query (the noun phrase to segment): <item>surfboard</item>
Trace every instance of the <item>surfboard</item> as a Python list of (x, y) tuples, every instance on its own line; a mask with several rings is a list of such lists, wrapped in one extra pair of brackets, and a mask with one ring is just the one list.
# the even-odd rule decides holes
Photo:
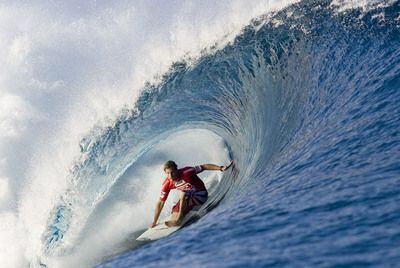
[(140, 241), (154, 241), (170, 235), (175, 232), (181, 228), (192, 219), (197, 216), (197, 215), (196, 211), (190, 211), (183, 219), (181, 225), (172, 227), (169, 227), (165, 225), (165, 221), (169, 221), (170, 217), (167, 218), (162, 221), (154, 227), (153, 228), (149, 228), (135, 240)]

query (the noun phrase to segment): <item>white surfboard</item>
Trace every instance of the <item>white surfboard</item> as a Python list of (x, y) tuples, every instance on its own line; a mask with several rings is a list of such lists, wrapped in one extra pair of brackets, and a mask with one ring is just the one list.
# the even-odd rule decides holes
[(147, 230), (135, 240), (140, 241), (152, 241), (160, 239), (169, 235), (177, 231), (178, 230), (197, 214), (196, 211), (190, 211), (183, 219), (181, 225), (179, 226), (169, 227), (165, 225), (165, 221), (169, 221), (170, 217), (162, 221), (154, 227)]

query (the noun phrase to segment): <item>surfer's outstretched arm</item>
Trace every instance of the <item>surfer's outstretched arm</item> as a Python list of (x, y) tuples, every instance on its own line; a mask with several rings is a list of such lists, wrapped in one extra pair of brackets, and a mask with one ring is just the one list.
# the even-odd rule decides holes
[(231, 167), (233, 163), (233, 161), (231, 161), (229, 165), (225, 166), (220, 166), (213, 164), (202, 164), (201, 166), (203, 170), (218, 170), (223, 172), (224, 171), (225, 171)]
[(160, 214), (163, 208), (165, 202), (159, 200), (156, 205), (154, 216), (153, 222), (150, 226), (150, 228), (151, 228), (157, 225), (157, 222)]

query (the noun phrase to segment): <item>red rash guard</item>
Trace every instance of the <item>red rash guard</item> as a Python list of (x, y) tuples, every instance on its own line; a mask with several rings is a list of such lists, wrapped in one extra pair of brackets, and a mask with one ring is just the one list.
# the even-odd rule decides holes
[(185, 167), (181, 169), (178, 169), (178, 173), (177, 177), (173, 181), (167, 178), (166, 177), (164, 181), (161, 190), (160, 201), (165, 202), (169, 194), (170, 190), (175, 189), (186, 192), (192, 191), (196, 192), (201, 191), (206, 191), (206, 188), (203, 182), (196, 174), (197, 174), (203, 171), (202, 166), (196, 166), (194, 167)]

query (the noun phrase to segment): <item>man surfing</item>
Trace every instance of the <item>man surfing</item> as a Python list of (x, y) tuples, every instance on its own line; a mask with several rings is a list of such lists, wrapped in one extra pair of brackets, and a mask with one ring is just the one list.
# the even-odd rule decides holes
[(199, 206), (205, 203), (208, 197), (208, 193), (203, 181), (195, 174), (197, 174), (205, 170), (218, 170), (223, 172), (230, 168), (233, 162), (226, 166), (219, 166), (212, 164), (205, 164), (193, 167), (185, 167), (179, 170), (177, 165), (174, 161), (170, 160), (164, 164), (164, 170), (166, 177), (162, 186), (160, 198), (156, 206), (153, 221), (149, 228), (156, 227), (159, 216), (168, 197), (170, 190), (177, 189), (180, 191), (180, 200), (175, 205), (172, 210), (172, 216), (170, 221), (164, 223), (169, 227), (181, 225), (182, 220), (187, 213), (196, 206)]

